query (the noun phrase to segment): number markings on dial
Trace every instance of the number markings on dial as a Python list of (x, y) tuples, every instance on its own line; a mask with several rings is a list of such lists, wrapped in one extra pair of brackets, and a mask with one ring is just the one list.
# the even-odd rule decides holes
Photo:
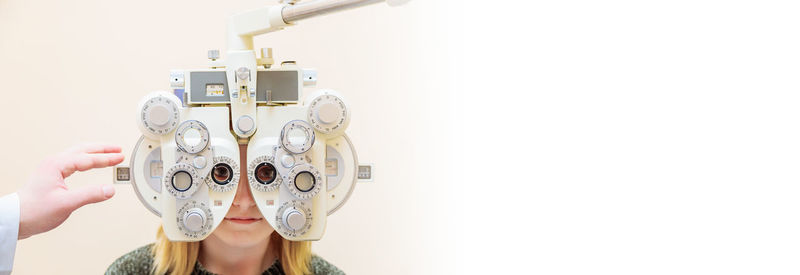
[[(276, 213), (275, 219), (276, 229), (280, 231), (283, 235), (295, 238), (304, 235), (311, 227), (313, 218), (312, 213), (310, 208), (306, 202), (293, 200), (292, 201), (286, 202), (280, 207)], [(284, 224), (283, 219), (283, 214), (290, 208), (294, 208), (298, 210), (305, 215), (306, 220), (304, 225), (300, 229), (296, 230), (290, 228)]]
[[(180, 231), (186, 236), (190, 238), (197, 239), (202, 237), (208, 234), (211, 230), (214, 220), (213, 214), (205, 203), (199, 202), (193, 200), (187, 203), (179, 210), (176, 218), (176, 222)], [(184, 225), (184, 217), (188, 212), (196, 207), (205, 213), (205, 222), (199, 231), (194, 232), (188, 229)]]
[[(180, 199), (187, 199), (193, 195), (199, 187), (201, 180), (196, 170), (191, 166), (185, 163), (177, 163), (169, 169), (163, 178), (164, 186), (167, 191), (174, 197)], [(180, 172), (188, 173), (190, 177), (190, 183), (186, 190), (181, 191), (176, 188), (173, 181), (177, 173)]]

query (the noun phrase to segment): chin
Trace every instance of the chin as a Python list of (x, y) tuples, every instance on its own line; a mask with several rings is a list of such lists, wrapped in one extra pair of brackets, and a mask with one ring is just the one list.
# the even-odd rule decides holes
[(228, 245), (236, 247), (249, 247), (260, 243), (269, 238), (274, 231), (269, 225), (267, 221), (262, 219), (261, 221), (251, 224), (239, 224), (226, 220), (223, 221), (212, 234), (212, 235)]

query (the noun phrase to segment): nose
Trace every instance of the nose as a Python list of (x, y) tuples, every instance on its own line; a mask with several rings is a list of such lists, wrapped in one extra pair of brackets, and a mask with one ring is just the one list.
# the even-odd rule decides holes
[(249, 185), (247, 170), (247, 158), (246, 154), (247, 150), (247, 145), (239, 145), (240, 163), (240, 174), (239, 181), (233, 203), (233, 206), (241, 208), (245, 210), (256, 205), (252, 195)]

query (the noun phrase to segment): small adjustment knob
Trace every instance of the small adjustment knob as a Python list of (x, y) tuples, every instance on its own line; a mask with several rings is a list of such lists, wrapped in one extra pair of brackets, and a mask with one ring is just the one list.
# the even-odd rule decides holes
[(184, 216), (184, 226), (188, 231), (193, 232), (198, 232), (202, 230), (204, 225), (205, 225), (206, 219), (204, 211), (198, 208), (191, 208)]
[(254, 128), (255, 127), (255, 123), (252, 117), (245, 115), (240, 117), (237, 121), (237, 127), (239, 131), (243, 133), (247, 133), (251, 132)]
[(241, 67), (236, 70), (236, 74), (237, 78), (241, 80), (245, 80), (249, 79), (250, 75), (250, 69), (249, 69), (245, 67)]
[(194, 167), (198, 169), (202, 169), (206, 167), (207, 160), (205, 157), (201, 156), (195, 156), (193, 160)]
[(289, 208), (284, 214), (283, 219), (283, 223), (289, 228), (293, 230), (299, 230), (305, 226), (306, 222), (306, 218), (304, 213), (299, 210), (295, 208)]
[(295, 163), (295, 161), (293, 157), (289, 155), (283, 155), (285, 156), (281, 157), (281, 164), (286, 168), (291, 168)]
[(209, 50), (208, 53), (208, 58), (213, 61), (214, 60), (219, 59), (220, 55), (219, 50)]

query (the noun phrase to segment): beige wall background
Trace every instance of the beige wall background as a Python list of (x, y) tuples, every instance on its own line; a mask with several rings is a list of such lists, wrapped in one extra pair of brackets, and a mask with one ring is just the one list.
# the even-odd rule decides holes
[[(798, 84), (800, 5), (797, 1), (734, 1), (712, 0), (646, 1), (539, 1), (415, 0), (400, 8), (374, 6), (302, 22), (297, 27), (256, 39), (256, 47), (273, 47), (277, 60), (292, 60), (320, 71), (319, 87), (336, 88), (346, 95), (355, 114), (348, 132), (357, 147), (361, 161), (377, 163), (376, 182), (359, 184), (350, 202), (330, 218), (325, 236), (313, 250), (351, 274), (797, 274), (800, 242), (800, 184)], [(134, 123), (135, 103), (149, 91), (167, 88), (170, 68), (203, 68), (207, 49), (224, 49), (224, 20), (228, 14), (275, 3), (267, 0), (203, 1), (0, 0), (0, 94), (4, 96), (0, 116), (2, 150), (0, 195), (16, 191), (43, 157), (85, 140), (119, 143), (129, 154), (139, 134)], [(102, 204), (85, 207), (52, 232), (19, 242), (14, 274), (98, 274), (120, 255), (152, 241), (159, 221), (140, 204), (129, 186), (118, 186), (115, 198)], [(75, 175), (67, 183), (75, 186), (110, 182), (109, 169)]]
[[(452, 254), (445, 252), (451, 216), (441, 202), (446, 190), (449, 150), (451, 107), (448, 103), (448, 25), (443, 2), (414, 1), (398, 9), (379, 5), (301, 22), (298, 26), (255, 39), (256, 47), (273, 47), (276, 61), (295, 60), (302, 66), (319, 69), (318, 88), (332, 88), (341, 91), (349, 101), (354, 114), (348, 132), (356, 146), (361, 161), (376, 163), (376, 182), (359, 184), (349, 202), (328, 220), (326, 236), (314, 245), (314, 251), (350, 274), (379, 274), (440, 273), (446, 269), (441, 263)], [(0, 110), (4, 159), (0, 171), (5, 181), (0, 184), (0, 194), (9, 194), (23, 185), (41, 159), (75, 144), (90, 141), (102, 141), (121, 145), (128, 158), (139, 135), (134, 119), (136, 103), (150, 91), (168, 88), (169, 69), (204, 68), (208, 49), (225, 50), (225, 20), (228, 14), (272, 4), (278, 1), (187, 1), (112, 1), (90, 0), (62, 1), (0, 0), (0, 83), (5, 102)], [(140, 204), (130, 186), (120, 185), (111, 201), (78, 209), (59, 229), (18, 242), (14, 274), (101, 274), (113, 260), (131, 250), (153, 241), (159, 220)], [(67, 182), (70, 187), (111, 182), (111, 168), (73, 175)]]

